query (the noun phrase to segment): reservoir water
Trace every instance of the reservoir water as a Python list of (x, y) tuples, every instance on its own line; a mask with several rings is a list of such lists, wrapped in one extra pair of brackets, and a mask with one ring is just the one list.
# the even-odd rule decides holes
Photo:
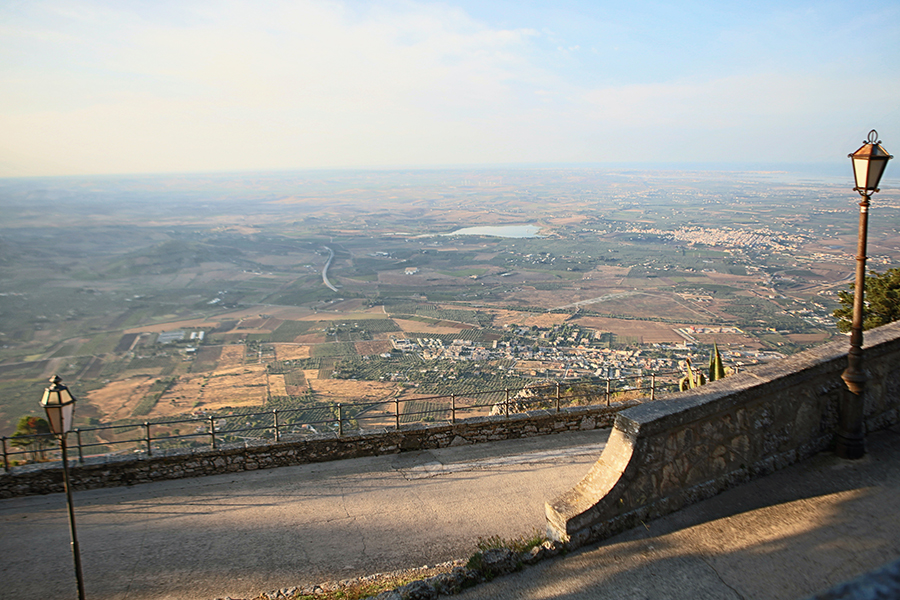
[(540, 227), (535, 225), (510, 225), (508, 226), (480, 226), (463, 228), (444, 235), (475, 235), (499, 237), (512, 238), (531, 238), (538, 237), (537, 233), (540, 231)]

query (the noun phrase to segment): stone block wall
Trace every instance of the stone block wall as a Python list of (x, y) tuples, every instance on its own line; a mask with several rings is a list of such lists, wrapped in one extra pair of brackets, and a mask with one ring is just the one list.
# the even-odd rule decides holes
[[(104, 457), (87, 458), (83, 464), (70, 461), (70, 474), (74, 490), (129, 485), (172, 479), (229, 473), (351, 458), (529, 437), (572, 431), (611, 427), (618, 411), (638, 405), (638, 401), (628, 401), (608, 406), (570, 407), (559, 410), (537, 410), (513, 415), (472, 418), (458, 421), (454, 424), (418, 425), (405, 426), (400, 429), (342, 436), (328, 435), (278, 443), (242, 444), (198, 451), (183, 450), (166, 453), (154, 452), (154, 456)], [(60, 462), (15, 467), (0, 476), (0, 498), (51, 493), (63, 491), (63, 476)]]
[[(595, 466), (574, 488), (545, 505), (550, 537), (574, 547), (612, 535), (673, 511), (755, 477), (777, 470), (832, 446), (839, 419), (839, 403), (845, 387), (840, 375), (846, 367), (848, 342), (841, 340), (684, 392), (620, 412), (606, 447)], [(869, 377), (865, 400), (865, 420), (869, 432), (900, 423), (900, 323), (894, 323), (865, 333), (865, 367)]]

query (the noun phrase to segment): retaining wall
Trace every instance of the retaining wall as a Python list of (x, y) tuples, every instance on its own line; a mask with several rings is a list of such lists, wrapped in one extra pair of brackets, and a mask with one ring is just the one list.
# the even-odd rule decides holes
[[(638, 401), (628, 401), (606, 406), (571, 407), (554, 410), (539, 410), (505, 416), (470, 418), (451, 424), (403, 426), (399, 429), (343, 436), (331, 435), (277, 443), (225, 445), (217, 450), (205, 449), (197, 451), (183, 450), (126, 457), (88, 457), (83, 464), (70, 461), (70, 474), (73, 490), (120, 486), (163, 480), (210, 475), (359, 457), (537, 436), (576, 430), (586, 430), (611, 427), (618, 411), (637, 405)], [(61, 462), (19, 466), (0, 476), (0, 498), (51, 493), (64, 491)]]
[[(840, 376), (847, 363), (848, 341), (841, 340), (684, 392), (619, 412), (608, 442), (598, 462), (574, 488), (546, 504), (549, 536), (572, 547), (602, 539), (716, 494), (749, 479), (775, 471), (833, 446), (839, 415), (839, 402), (846, 388)], [(869, 432), (900, 423), (900, 323), (894, 323), (865, 333), (864, 360), (868, 378), (865, 400), (865, 422)]]

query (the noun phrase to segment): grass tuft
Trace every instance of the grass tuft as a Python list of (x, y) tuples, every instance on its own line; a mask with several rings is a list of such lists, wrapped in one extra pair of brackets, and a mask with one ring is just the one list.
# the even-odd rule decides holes
[(361, 600), (375, 596), (384, 591), (391, 590), (424, 577), (409, 577), (395, 579), (388, 581), (365, 583), (356, 583), (334, 590), (315, 595), (301, 595), (295, 596), (294, 600)]
[(490, 549), (508, 548), (517, 553), (527, 552), (533, 548), (542, 544), (548, 539), (543, 532), (536, 528), (529, 533), (513, 538), (505, 539), (497, 535), (491, 536), (484, 538), (479, 538), (476, 545), (480, 553)]

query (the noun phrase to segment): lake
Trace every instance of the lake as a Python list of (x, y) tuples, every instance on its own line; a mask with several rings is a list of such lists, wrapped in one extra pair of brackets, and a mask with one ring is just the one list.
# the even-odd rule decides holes
[(463, 228), (447, 234), (441, 235), (475, 235), (499, 237), (510, 238), (529, 238), (540, 237), (536, 234), (540, 231), (540, 227), (535, 225), (512, 225), (508, 226), (483, 226)]

